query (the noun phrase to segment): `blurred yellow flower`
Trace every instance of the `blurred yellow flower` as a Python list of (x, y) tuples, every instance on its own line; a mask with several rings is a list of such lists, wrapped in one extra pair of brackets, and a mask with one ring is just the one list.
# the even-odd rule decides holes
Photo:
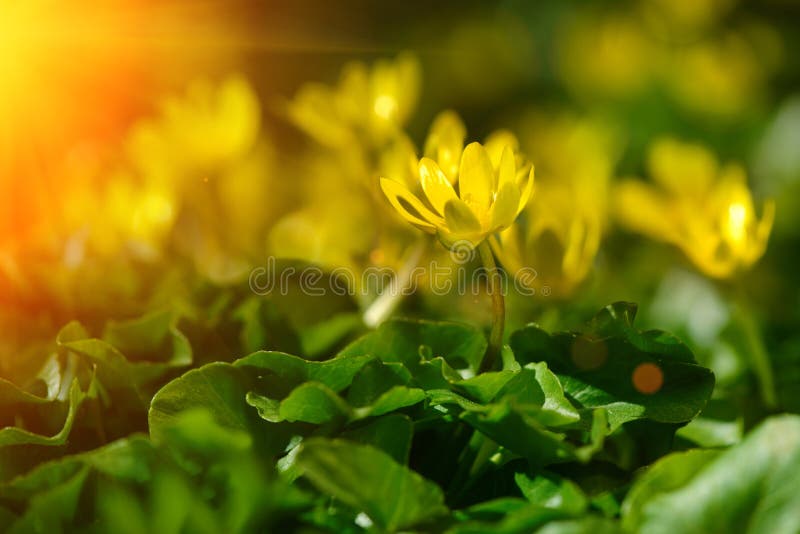
[(580, 96), (598, 96), (627, 97), (640, 91), (651, 81), (658, 57), (657, 50), (641, 26), (641, 22), (632, 16), (614, 13), (602, 14), (587, 11), (567, 20), (566, 24), (557, 35), (558, 68), (566, 86)]
[(695, 0), (691, 2), (679, 2), (672, 0), (641, 0), (638, 5), (644, 19), (656, 34), (663, 35), (673, 32), (673, 41), (677, 37), (685, 40), (699, 31), (706, 30), (727, 15), (737, 0)]
[(607, 224), (609, 184), (619, 152), (615, 136), (608, 126), (598, 121), (561, 115), (543, 116), (524, 117), (520, 131), (525, 151), (537, 161), (537, 180), (536, 193), (518, 221), (490, 241), (496, 255), (507, 270), (513, 275), (527, 268), (534, 268), (536, 277), (520, 277), (518, 281), (538, 290), (544, 289), (557, 296), (568, 296), (590, 272)]
[(459, 116), (453, 111), (447, 110), (438, 114), (432, 124), (424, 145), (424, 156), (435, 161), (448, 179), (451, 184), (455, 183), (458, 173), (466, 136), (466, 128)]
[(76, 177), (63, 208), (64, 228), (68, 232), (66, 262), (75, 266), (86, 256), (111, 257), (125, 252), (140, 259), (152, 260), (158, 258), (168, 242), (194, 261), (199, 272), (218, 282), (234, 281), (247, 273), (249, 262), (262, 253), (268, 226), (281, 212), (281, 203), (286, 202), (287, 187), (271, 178), (272, 151), (260, 140), (261, 109), (256, 93), (243, 77), (231, 76), (216, 85), (204, 80), (193, 82), (184, 95), (168, 97), (162, 101), (160, 115), (138, 121), (127, 139), (127, 159), (116, 163), (112, 169), (75, 169)]
[[(445, 110), (435, 117), (425, 141), (423, 155), (436, 162), (451, 184), (455, 183), (458, 173), (466, 135), (466, 128), (458, 114), (451, 110)], [(390, 176), (394, 179), (402, 182), (412, 189), (420, 183), (418, 154), (413, 142), (405, 134), (398, 136), (380, 151), (379, 173), (384, 176)]]
[(302, 87), (287, 107), (287, 115), (295, 125), (321, 144), (336, 148), (343, 148), (360, 140), (383, 142), (392, 134), (396, 134), (415, 108), (418, 97), (421, 73), (418, 61), (411, 54), (401, 54), (393, 61), (382, 60), (377, 62), (370, 69), (362, 62), (351, 62), (344, 67), (338, 84), (334, 87), (319, 83), (308, 83)]
[[(672, 91), (679, 103), (698, 113), (726, 116), (746, 114), (763, 96), (766, 83), (770, 74), (770, 63), (777, 60), (767, 58), (767, 53), (774, 55), (779, 53), (774, 50), (780, 44), (764, 43), (764, 47), (771, 46), (772, 51), (759, 50), (742, 34), (730, 33), (720, 38), (703, 40), (675, 50), (670, 56), (670, 61), (664, 65), (664, 75), (666, 84)], [(770, 38), (768, 33), (765, 40)]]
[(482, 145), (476, 142), (467, 145), (460, 157), (460, 164), (453, 183), (437, 162), (429, 157), (424, 157), (418, 162), (419, 184), (427, 200), (427, 205), (414, 194), (406, 184), (391, 178), (381, 178), (380, 185), (391, 204), (406, 220), (424, 231), (437, 234), (446, 247), (458, 241), (466, 241), (476, 246), (488, 236), (511, 225), (530, 197), (534, 179), (533, 167), (515, 152), (516, 140), (503, 133)]
[(635, 180), (624, 181), (617, 186), (615, 192), (615, 212), (621, 224), (629, 229), (678, 246), (699, 269), (709, 276), (719, 278), (729, 277), (749, 267), (763, 255), (774, 220), (775, 204), (771, 199), (765, 202), (761, 219), (757, 218), (744, 171), (738, 164), (720, 167), (715, 157), (703, 146), (680, 143), (674, 140), (664, 139), (654, 144), (649, 155), (648, 168), (657, 185), (651, 186)]
[(245, 156), (257, 141), (260, 129), (261, 111), (257, 95), (248, 82), (240, 76), (230, 76), (217, 85), (203, 79), (193, 82), (184, 95), (169, 97), (162, 102), (160, 115), (154, 119), (140, 121), (132, 131), (128, 144), (128, 151), (131, 159), (145, 179), (158, 182), (180, 183), (189, 174), (195, 175), (214, 171)]

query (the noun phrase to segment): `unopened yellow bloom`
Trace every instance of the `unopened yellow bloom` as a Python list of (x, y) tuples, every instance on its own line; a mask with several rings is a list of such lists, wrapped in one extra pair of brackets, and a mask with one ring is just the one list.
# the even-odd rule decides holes
[[(527, 203), (532, 190), (534, 174), (532, 166), (515, 153), (516, 141), (513, 136), (502, 134), (484, 146), (476, 142), (467, 145), (461, 155), (457, 174), (451, 179), (436, 161), (425, 156), (418, 162), (419, 184), (427, 203), (414, 194), (407, 185), (394, 179), (382, 178), (380, 182), (383, 191), (395, 209), (408, 221), (424, 231), (437, 234), (443, 243), (448, 246), (458, 241), (466, 241), (476, 246), (488, 236), (511, 225), (517, 216)], [(439, 153), (440, 162), (449, 161)]]
[[(434, 159), (447, 177), (451, 184), (455, 182), (459, 171), (459, 167), (466, 137), (466, 127), (456, 113), (448, 110), (440, 113), (434, 120), (425, 143), (424, 152), (426, 158)], [(517, 146), (511, 147), (516, 150)]]
[(615, 190), (616, 214), (620, 222), (630, 229), (678, 246), (697, 267), (707, 275), (718, 278), (725, 278), (751, 266), (763, 255), (773, 223), (775, 207), (773, 199), (765, 202), (762, 217), (757, 218), (751, 193), (747, 186), (744, 170), (738, 165), (719, 166), (715, 157), (702, 146), (684, 144), (671, 140), (663, 140), (653, 145), (648, 162), (650, 173), (658, 185), (652, 186), (633, 180), (622, 182)]
[[(568, 296), (590, 273), (607, 225), (608, 192), (618, 154), (616, 138), (613, 131), (600, 121), (559, 114), (552, 116), (531, 115), (523, 120), (520, 131), (526, 152), (536, 159), (538, 170), (536, 194), (516, 223), (490, 240), (495, 254), (511, 275), (520, 274), (518, 281), (538, 291), (557, 296)], [(535, 276), (522, 275), (531, 268), (536, 272)]]

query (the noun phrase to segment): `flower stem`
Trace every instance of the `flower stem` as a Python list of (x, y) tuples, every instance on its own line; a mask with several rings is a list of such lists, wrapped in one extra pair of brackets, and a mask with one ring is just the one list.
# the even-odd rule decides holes
[(498, 280), (500, 275), (498, 270), (488, 241), (484, 240), (477, 248), (484, 268), (487, 272), (488, 282), (488, 291), (492, 298), (493, 321), (487, 349), (478, 371), (480, 373), (491, 370), (494, 366), (500, 355), (502, 349), (505, 318), (505, 302), (502, 287)]
[(404, 296), (408, 295), (413, 288), (412, 286), (416, 281), (411, 277), (426, 248), (426, 240), (420, 240), (405, 256), (402, 266), (387, 288), (374, 300), (364, 312), (362, 318), (365, 325), (370, 328), (375, 328), (386, 320), (397, 307)]
[(752, 304), (743, 287), (739, 284), (734, 305), (735, 314), (734, 319), (737, 323), (744, 338), (745, 350), (749, 355), (753, 371), (758, 381), (762, 402), (767, 409), (774, 410), (778, 404), (778, 400), (776, 392), (774, 373), (771, 360), (765, 346), (763, 336), (757, 320), (752, 310)]

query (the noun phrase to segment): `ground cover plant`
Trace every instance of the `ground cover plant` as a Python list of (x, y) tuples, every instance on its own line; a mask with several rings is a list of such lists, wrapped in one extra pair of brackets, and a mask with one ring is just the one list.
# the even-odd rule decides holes
[(414, 5), (239, 2), (77, 2), (69, 9), (47, 0), (0, 5), (0, 118), (11, 128), (0, 130), (0, 532), (244, 533), (255, 532), (639, 533), (800, 533), (800, 289), (796, 277), (800, 176), (796, 7), (777, 2), (754, 5), (729, 0), (602, 2), (442, 2), (423, 17)]

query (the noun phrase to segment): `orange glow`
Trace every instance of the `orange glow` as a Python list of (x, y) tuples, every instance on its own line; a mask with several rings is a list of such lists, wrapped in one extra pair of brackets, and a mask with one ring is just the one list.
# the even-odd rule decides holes
[(49, 218), (59, 206), (59, 199), (70, 183), (59, 176), (70, 158), (96, 157), (98, 147), (117, 139), (130, 121), (142, 108), (141, 96), (148, 83), (140, 56), (135, 49), (125, 43), (124, 38), (133, 31), (133, 18), (112, 14), (112, 8), (124, 13), (135, 7), (133, 0), (118, 0), (103, 3), (84, 0), (67, 3), (45, 0), (12, 0), (0, 4), (0, 159), (0, 247), (13, 250), (28, 240), (37, 240), (51, 233)]
[[(96, 195), (110, 179), (106, 161), (115, 154), (134, 120), (152, 111), (161, 94), (172, 85), (183, 85), (199, 64), (232, 66), (236, 52), (244, 46), (240, 37), (217, 15), (226, 8), (223, 2), (188, 3), (179, 1), (131, 0), (3, 0), (0, 4), (0, 256), (19, 267), (25, 255), (46, 253), (49, 258), (62, 256), (65, 226), (60, 216), (71, 198)], [(136, 213), (131, 213), (133, 227), (137, 226)], [(0, 278), (11, 270), (1, 268)]]

